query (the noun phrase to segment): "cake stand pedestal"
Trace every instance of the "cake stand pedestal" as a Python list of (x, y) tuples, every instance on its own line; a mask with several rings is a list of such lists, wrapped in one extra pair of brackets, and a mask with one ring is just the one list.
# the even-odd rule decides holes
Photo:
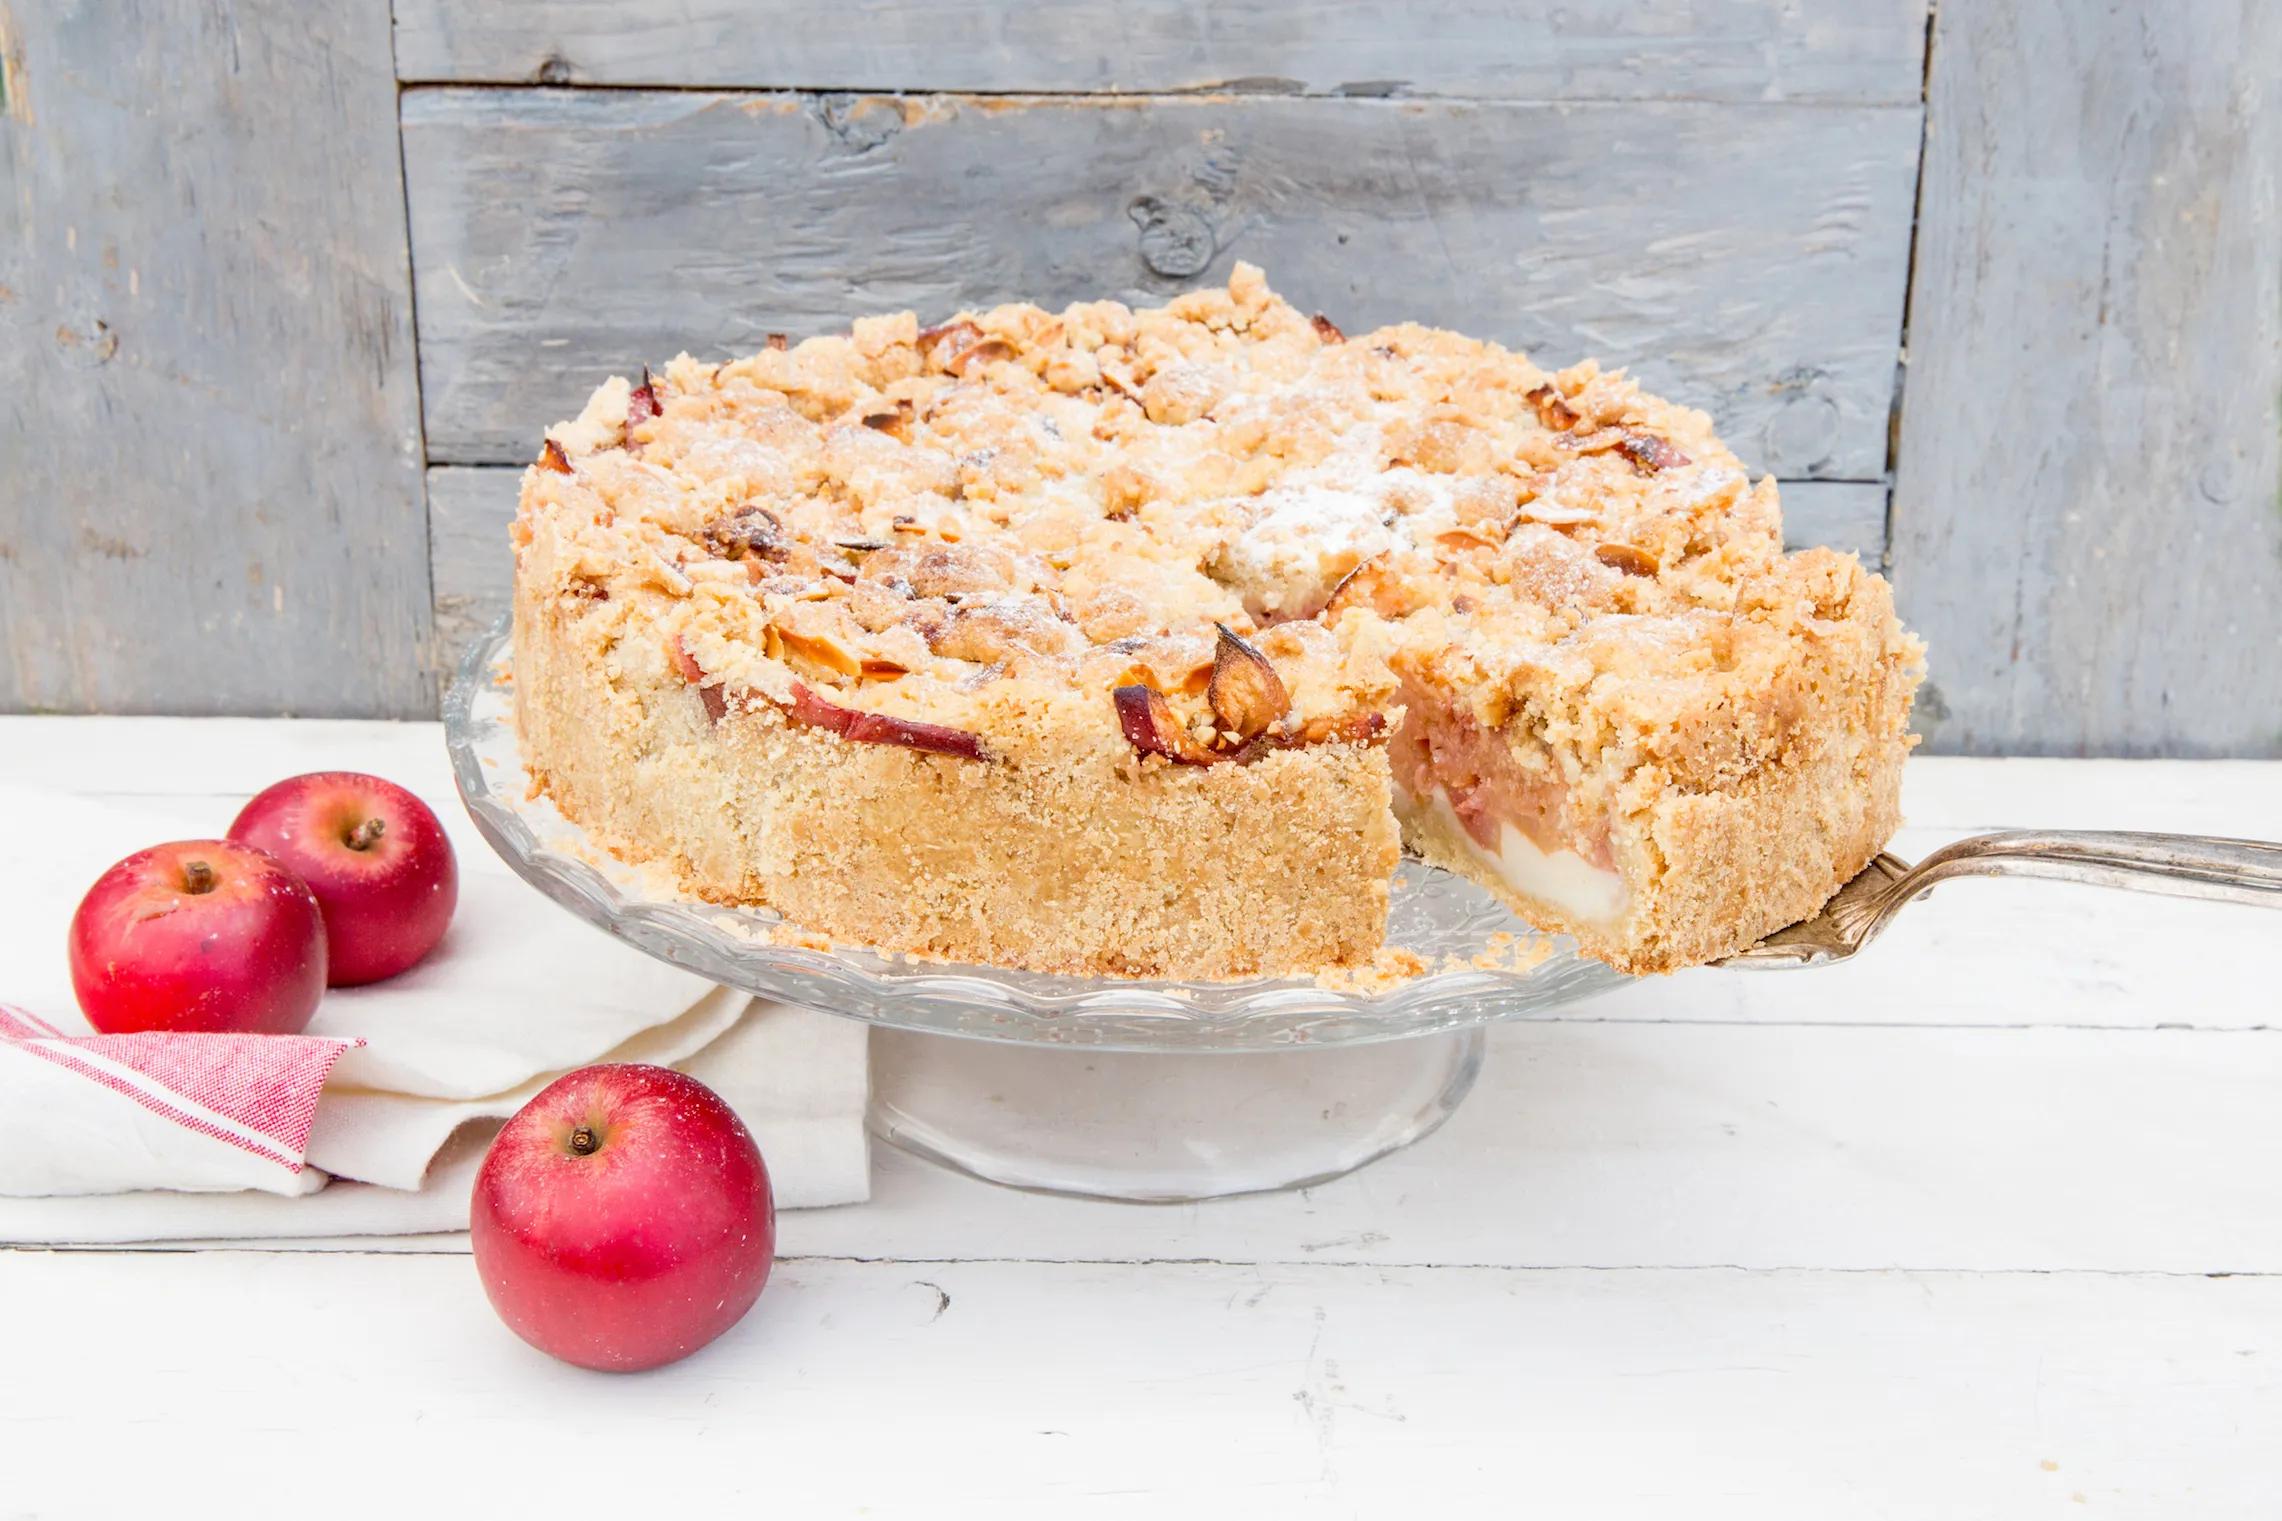
[(871, 1129), (891, 1145), (988, 1181), (1034, 1190), (1137, 1202), (1175, 1202), (1306, 1186), (1341, 1175), (1428, 1135), (1452, 1114), (1476, 1081), (1486, 1044), (1482, 1026), (1404, 1039), (1316, 1048), (1205, 1053), (1116, 1051), (1052, 1045), (1012, 1045), (881, 1026), (872, 1031)]

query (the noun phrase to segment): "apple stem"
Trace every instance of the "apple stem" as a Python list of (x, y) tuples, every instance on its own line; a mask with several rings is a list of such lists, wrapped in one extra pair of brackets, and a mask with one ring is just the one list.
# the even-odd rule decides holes
[(580, 1156), (591, 1156), (599, 1147), (599, 1138), (593, 1127), (581, 1125), (574, 1128), (569, 1137), (569, 1145), (573, 1154)]
[(202, 860), (190, 860), (182, 864), (185, 891), (193, 895), (205, 894), (212, 891), (216, 884), (216, 875), (210, 864)]
[(385, 821), (377, 817), (369, 817), (357, 824), (347, 835), (345, 841), (349, 848), (360, 851), (369, 850), (385, 833)]

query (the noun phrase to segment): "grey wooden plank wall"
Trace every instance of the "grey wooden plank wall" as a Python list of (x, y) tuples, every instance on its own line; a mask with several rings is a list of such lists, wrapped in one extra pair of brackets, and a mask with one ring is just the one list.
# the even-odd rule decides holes
[(0, 1), (0, 513), (0, 709), (411, 715), (432, 712), (428, 578), (409, 277), (386, 8), (354, 0)]
[(1086, 97), (832, 97), (695, 92), (442, 89), (407, 96), (404, 125), (429, 457), (454, 463), (528, 461), (540, 427), (579, 406), (596, 377), (685, 346), (706, 353), (756, 349), (768, 330), (831, 331), (854, 307), (938, 314), (1027, 292), (1049, 305), (1094, 294), (1155, 302), (1252, 258), (1292, 300), (1356, 331), (1409, 317), (1467, 329), (1551, 355), (1598, 354), (1714, 411), (1739, 449), (1779, 475), (1874, 478), (1884, 473), (1919, 134), (1914, 108), (1597, 102), (1572, 105), (1195, 97), (1109, 103)]
[[(2040, 0), (1944, 0), (1929, 33), (1925, 0), (1429, 0), (1416, 6), (1253, 0), (692, 0), (664, 9), (606, 0), (395, 0), (393, 114), (374, 0), (327, 0), (294, 13), (321, 42), (271, 40), (262, 102), (239, 100), (238, 61), (204, 41), (277, 19), (265, 5), (152, 6), (196, 114), (234, 110), (307, 125), (302, 160), (332, 152), (330, 185), (249, 183), (203, 266), (217, 282), (287, 248), (357, 241), (356, 270), (392, 272), (397, 321), (417, 302), (418, 414), (411, 416), (409, 340), (375, 354), (320, 328), (292, 353), (257, 319), (235, 357), (311, 400), (327, 427), (282, 466), (317, 497), (358, 475), (358, 521), (309, 535), (317, 511), (254, 492), (232, 434), (126, 449), (133, 523), (169, 492), (183, 563), (212, 578), (268, 533), (288, 544), (298, 588), (335, 617), (332, 643), (258, 667), (272, 630), (237, 614), (218, 671), (201, 686), (163, 609), (98, 601), (110, 569), (84, 537), (102, 466), (57, 482), (30, 474), (40, 434), (89, 442), (111, 398), (79, 387), (17, 407), (3, 459), (41, 487), (0, 504), (0, 577), (9, 590), (0, 704), (310, 710), (329, 673), (337, 710), (416, 711), (432, 699), (428, 673), (500, 604), (515, 466), (598, 377), (673, 353), (750, 349), (764, 332), (837, 328), (851, 311), (1114, 294), (1152, 300), (1255, 259), (1292, 298), (1354, 326), (1406, 316), (1451, 323), (1563, 359), (1593, 352), (1712, 412), (1745, 458), (1782, 478), (1792, 538), (1889, 556), (1905, 610), (1935, 646), (1924, 728), (1940, 750), (2282, 754), (2281, 365), (2274, 19), (2230, 0), (2191, 0), (2144, 24), (2139, 8)], [(8, 114), (19, 197), (47, 225), (101, 199), (104, 157), (48, 165)], [(43, 52), (85, 46), (101, 25), (70, 6), (22, 29), (0, 8), (0, 52), (38, 88)], [(44, 246), (14, 263), (57, 291), (90, 268)], [(239, 298), (255, 316), (299, 310), (309, 291), (276, 282)], [(60, 104), (65, 132), (101, 107), (60, 90)], [(57, 655), (56, 617), (87, 636)], [(403, 466), (424, 460), (426, 514)], [(335, 432), (365, 408), (362, 442)]]
[(2282, 755), (2282, 8), (2268, 0), (2155, 6), (1944, 0), (1931, 90), (1921, 219), (1894, 507), (1894, 571), (1903, 609), (1930, 644), (1932, 681), (1918, 723), (1936, 748), (1976, 753)]
[(1026, 93), (1166, 93), (1233, 88), (1352, 96), (1433, 95), (1514, 99), (1771, 99), (1914, 104), (1920, 99), (1924, 0), (1569, 0), (1557, 5), (1496, 0), (1314, 0), (1288, 5), (1261, 0), (870, 0), (683, 0), (668, 9), (601, 0), (397, 0), (399, 73), (407, 81)]

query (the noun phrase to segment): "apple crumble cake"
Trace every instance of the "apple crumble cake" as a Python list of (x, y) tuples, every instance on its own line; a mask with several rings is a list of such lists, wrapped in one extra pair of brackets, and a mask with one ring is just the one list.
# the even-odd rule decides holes
[(1351, 337), (1275, 297), (1256, 268), (1238, 264), (1229, 284), (1143, 311), (1105, 300), (1054, 312), (1012, 304), (925, 328), (903, 313), (716, 366), (681, 356), (656, 375), (604, 383), (577, 419), (551, 429), (524, 479), (515, 537), (516, 716), (530, 772), (568, 816), (622, 856), (665, 864), (703, 898), (771, 906), (805, 929), (895, 950), (1044, 970), (1206, 979), (1367, 962), (1382, 946), (1390, 879), (1403, 848), (1486, 885), (1528, 920), (1628, 972), (1661, 971), (1720, 957), (1817, 910), (1892, 832), (1920, 647), (1896, 622), (1888, 586), (1849, 555), (1782, 551), (1775, 485), (1752, 482), (1703, 417), (1587, 363), (1552, 373), (1497, 345), (1409, 324)]

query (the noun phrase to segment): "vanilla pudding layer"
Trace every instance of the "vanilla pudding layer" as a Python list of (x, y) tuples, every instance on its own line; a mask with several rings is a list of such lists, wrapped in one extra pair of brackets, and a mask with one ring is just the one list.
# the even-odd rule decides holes
[(1428, 836), (1459, 852), (1474, 869), (1467, 874), (1497, 890), (1501, 897), (1550, 910), (1571, 921), (1613, 932), (1622, 925), (1631, 896), (1622, 876), (1611, 867), (1597, 866), (1573, 849), (1543, 847), (1525, 829), (1505, 820), (1463, 820), (1445, 792), (1437, 786), (1424, 795), (1400, 793), (1397, 806), (1409, 837)]
[[(1438, 855), (1457, 857), (1474, 877), (1510, 901), (1615, 935), (1624, 919), (1631, 895), (1617, 865), (1608, 821), (1585, 807), (1560, 777), (1546, 746), (1492, 731), (1469, 715), (1453, 698), (1410, 680), (1400, 690), (1406, 716), (1389, 746), (1398, 813), (1410, 838), (1434, 841)], [(1524, 755), (1538, 764), (1527, 768)]]

